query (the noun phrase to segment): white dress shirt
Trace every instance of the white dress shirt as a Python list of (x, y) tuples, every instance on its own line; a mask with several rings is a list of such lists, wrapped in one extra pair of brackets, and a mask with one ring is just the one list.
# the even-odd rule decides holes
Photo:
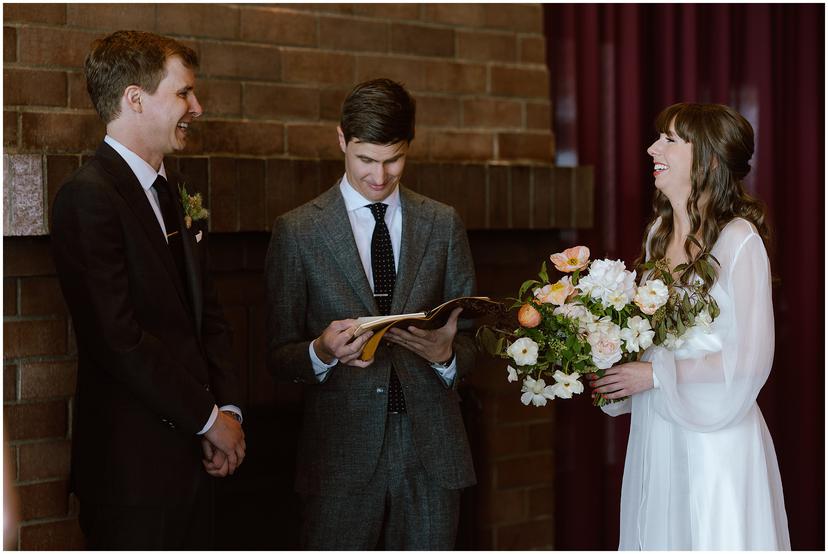
[[(128, 165), (138, 180), (144, 191), (158, 221), (163, 238), (168, 242), (164, 221), (161, 213), (156, 190), (152, 187), (159, 174), (167, 180), (163, 159), (158, 173), (144, 160), (115, 139), (107, 134), (103, 140), (120, 155)], [(219, 408), (214, 404), (210, 417), (202, 429), (197, 434), (202, 435), (208, 431), (218, 416)], [(221, 407), (221, 411), (229, 411), (235, 413), (242, 419), (241, 410), (234, 405), (226, 405)]]
[[(365, 273), (373, 290), (373, 275), (371, 263), (371, 242), (376, 221), (369, 207), (373, 202), (360, 194), (349, 182), (345, 174), (339, 186), (346, 207), (354, 238)], [(384, 219), (389, 231), (394, 257), (395, 269), (399, 270), (399, 261), (401, 242), (403, 214), (398, 185), (390, 195), (381, 202), (388, 206)], [(316, 355), (312, 340), (308, 348), (315, 374), (320, 382), (324, 382), (330, 369), (338, 363), (338, 359), (334, 359), (330, 364), (326, 364)], [(446, 366), (431, 364), (434, 369), (447, 385), (451, 386), (456, 375), (456, 357), (452, 356), (450, 363)]]

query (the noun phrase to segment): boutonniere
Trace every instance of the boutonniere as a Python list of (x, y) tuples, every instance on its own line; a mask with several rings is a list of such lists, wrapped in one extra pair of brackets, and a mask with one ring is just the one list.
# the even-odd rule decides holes
[(186, 184), (179, 183), (179, 191), (181, 200), (184, 210), (186, 227), (191, 229), (192, 222), (207, 218), (209, 215), (209, 211), (202, 207), (202, 197), (200, 193), (192, 195), (188, 194), (186, 188)]

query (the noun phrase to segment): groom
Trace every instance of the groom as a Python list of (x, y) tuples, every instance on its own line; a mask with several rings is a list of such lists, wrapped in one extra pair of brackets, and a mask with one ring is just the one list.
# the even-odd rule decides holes
[(413, 328), (391, 331), (371, 361), (358, 359), (369, 333), (351, 341), (356, 316), (424, 311), (455, 297), (473, 295), (474, 273), (466, 232), (455, 210), (400, 186), (409, 146), (414, 137), (415, 102), (401, 85), (385, 78), (358, 84), (344, 101), (337, 138), (345, 159), (344, 175), (335, 185), (310, 202), (274, 220), (266, 267), (268, 314), (268, 366), (278, 378), (306, 383), (304, 423), (297, 462), (296, 487), (304, 502), (303, 547), (312, 550), (376, 549), (403, 550), (453, 549), (455, 541), (461, 489), (476, 483), (456, 387), (459, 380), (473, 368), (474, 356), (473, 338), (457, 329), (458, 308), (443, 327), (429, 332)]
[(207, 266), (205, 222), (185, 223), (178, 187), (185, 180), (164, 166), (164, 155), (184, 149), (191, 122), (202, 113), (194, 89), (198, 58), (193, 50), (173, 40), (149, 33), (121, 30), (95, 42), (84, 64), (89, 96), (106, 125), (106, 136), (93, 156), (63, 184), (56, 197), (52, 217), (52, 250), (61, 285), (72, 319), (78, 346), (78, 381), (72, 445), (72, 487), (80, 501), (80, 523), (90, 549), (147, 550), (211, 549), (212, 485), (209, 475), (224, 476), (235, 471), (244, 458), (245, 446), (241, 424), (240, 389), (231, 358), (230, 328), (223, 316)]

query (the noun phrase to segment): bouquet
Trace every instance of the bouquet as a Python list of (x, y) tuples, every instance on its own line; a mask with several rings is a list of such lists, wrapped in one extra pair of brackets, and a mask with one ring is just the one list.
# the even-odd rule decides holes
[[(712, 282), (715, 277), (710, 260), (716, 261), (707, 250), (692, 263), (677, 266), (673, 271), (681, 275), (688, 271), (697, 277), (687, 286), (674, 279), (667, 259), (644, 263), (646, 279), (640, 286), (636, 286), (636, 272), (627, 270), (622, 260), (601, 259), (590, 262), (588, 247), (576, 246), (549, 256), (556, 270), (566, 274), (552, 283), (544, 261), (537, 279), (524, 281), (511, 309), (517, 309), (518, 329), (508, 330), (485, 326), (478, 329), (478, 340), (490, 354), (509, 360), (507, 371), (510, 383), (522, 379), (521, 401), (526, 405), (543, 406), (556, 397), (569, 398), (584, 391), (580, 375), (594, 372), (600, 376), (613, 365), (636, 360), (650, 345), (662, 345), (672, 349), (679, 348), (687, 331), (695, 325), (707, 330), (720, 312), (717, 304), (704, 285), (705, 280)], [(600, 406), (613, 401), (596, 394), (594, 404)]]

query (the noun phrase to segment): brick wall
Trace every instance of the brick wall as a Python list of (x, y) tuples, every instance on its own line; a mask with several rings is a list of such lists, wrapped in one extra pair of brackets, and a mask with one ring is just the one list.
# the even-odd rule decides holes
[[(469, 230), (482, 294), (507, 297), (559, 243), (565, 229), (592, 225), (592, 169), (552, 167), (554, 148), (540, 6), (484, 4), (290, 4), (286, 5), (4, 4), (4, 422), (22, 515), (18, 546), (23, 549), (68, 549), (82, 547), (74, 498), (67, 494), (75, 365), (75, 341), (48, 251), (48, 210), (62, 180), (95, 148), (104, 133), (86, 94), (81, 65), (91, 40), (119, 28), (145, 29), (177, 37), (196, 49), (203, 59), (196, 91), (206, 111), (186, 152), (167, 161), (187, 174), (191, 187), (204, 193), (211, 212), (211, 247), (221, 299), (234, 330), (234, 349), (248, 395), (247, 431), (250, 455), (238, 475), (218, 483), (219, 519), (230, 525), (216, 537), (221, 545), (235, 549), (296, 548), (297, 501), (292, 492), (293, 459), (300, 420), (301, 389), (273, 383), (264, 370), (263, 262), (271, 219), (328, 188), (343, 171), (335, 131), (341, 99), (355, 82), (382, 75), (404, 81), (418, 100), (418, 127), (404, 184), (457, 207)], [(501, 364), (485, 361), (462, 391), (464, 412), (478, 470), (479, 485), (465, 492), (458, 546), (466, 548), (552, 548), (554, 412), (520, 406), (517, 386), (507, 384)]]

